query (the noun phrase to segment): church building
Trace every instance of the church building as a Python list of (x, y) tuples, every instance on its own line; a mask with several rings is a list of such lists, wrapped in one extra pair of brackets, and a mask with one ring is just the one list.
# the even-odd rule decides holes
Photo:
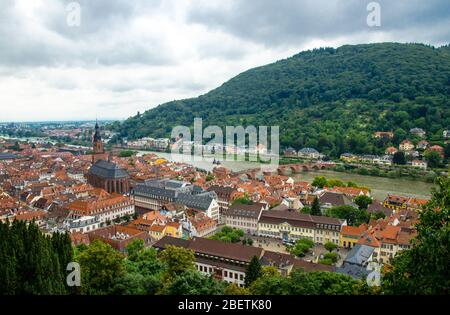
[(96, 123), (93, 139), (93, 144), (92, 165), (88, 172), (87, 177), (88, 183), (95, 187), (104, 189), (109, 193), (127, 194), (130, 190), (129, 174), (123, 169), (112, 161), (112, 157), (105, 152), (103, 143), (101, 136), (99, 125)]

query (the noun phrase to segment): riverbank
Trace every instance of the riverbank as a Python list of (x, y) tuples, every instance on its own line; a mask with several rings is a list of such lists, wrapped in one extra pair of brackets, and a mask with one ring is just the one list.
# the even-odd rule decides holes
[[(394, 179), (398, 178), (407, 179), (415, 181), (423, 181), (429, 183), (434, 183), (435, 179), (441, 174), (446, 173), (446, 169), (430, 169), (426, 170), (408, 165), (381, 165), (370, 163), (347, 163), (340, 161), (333, 161), (336, 165), (332, 170), (340, 173), (353, 174), (375, 177), (387, 178)], [(286, 164), (309, 163), (313, 163), (316, 161), (305, 160), (293, 158), (286, 158), (284, 157), (280, 159), (280, 165)]]

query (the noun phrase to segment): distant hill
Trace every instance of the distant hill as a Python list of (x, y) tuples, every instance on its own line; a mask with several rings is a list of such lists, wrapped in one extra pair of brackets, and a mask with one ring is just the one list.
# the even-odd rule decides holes
[(409, 130), (415, 126), (427, 130), (429, 140), (442, 142), (442, 130), (450, 126), (450, 46), (436, 48), (420, 44), (380, 43), (382, 44), (348, 45), (337, 49), (325, 48), (302, 52), (290, 58), (246, 71), (206, 94), (195, 98), (166, 103), (130, 118), (121, 124), (116, 123), (112, 126), (122, 137), (137, 138), (148, 136), (168, 137), (174, 125), (192, 125), (195, 117), (202, 117), (205, 125), (279, 125), (281, 132), (280, 140), (283, 147), (291, 146), (297, 149), (304, 147), (313, 147), (326, 154), (335, 157), (345, 152), (379, 154), (387, 144), (371, 138), (373, 131), (394, 131), (396, 135), (393, 144), (410, 137)]

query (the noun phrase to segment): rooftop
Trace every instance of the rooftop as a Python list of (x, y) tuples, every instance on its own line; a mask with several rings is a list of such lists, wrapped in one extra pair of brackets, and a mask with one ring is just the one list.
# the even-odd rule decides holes
[(102, 160), (98, 160), (95, 164), (93, 164), (89, 170), (89, 174), (108, 179), (115, 179), (128, 178), (129, 176), (127, 172), (116, 164), (114, 163)]

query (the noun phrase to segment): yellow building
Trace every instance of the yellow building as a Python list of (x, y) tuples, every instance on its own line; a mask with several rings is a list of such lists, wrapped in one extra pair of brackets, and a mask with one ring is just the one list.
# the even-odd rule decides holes
[(177, 238), (181, 238), (182, 237), (182, 233), (181, 226), (179, 223), (175, 222), (168, 222), (165, 227), (164, 234), (165, 236), (169, 236)]
[(165, 235), (166, 230), (166, 226), (164, 225), (155, 225), (157, 224), (150, 226), (149, 232), (150, 236), (154, 239), (158, 240), (162, 239)]
[(358, 162), (358, 156), (353, 154), (347, 153), (345, 153), (340, 156), (340, 158), (341, 160), (348, 163)]
[(389, 196), (385, 199), (383, 204), (385, 208), (393, 209), (395, 210), (406, 209), (407, 207), (408, 198), (406, 197), (399, 196), (393, 195), (387, 195)]
[(347, 248), (353, 248), (358, 242), (361, 236), (367, 229), (367, 225), (364, 224), (358, 227), (348, 226), (343, 226), (341, 231), (340, 240), (340, 247)]

